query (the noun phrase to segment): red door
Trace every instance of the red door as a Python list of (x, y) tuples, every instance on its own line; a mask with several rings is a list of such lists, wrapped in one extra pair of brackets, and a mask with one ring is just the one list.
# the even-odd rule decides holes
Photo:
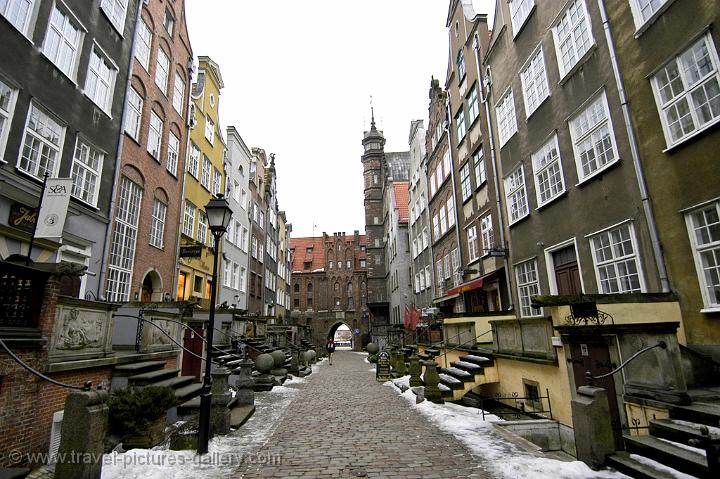
[[(183, 344), (185, 351), (183, 352), (182, 371), (182, 376), (194, 376), (194, 382), (200, 382), (202, 363), (201, 357), (202, 357), (204, 348), (203, 333), (203, 328), (202, 324), (196, 323), (192, 323), (184, 331)], [(191, 351), (194, 355), (187, 352)]]
[(553, 253), (553, 260), (557, 287), (559, 295), (578, 295), (582, 294), (582, 290), (579, 271), (575, 249), (573, 245), (571, 245)]

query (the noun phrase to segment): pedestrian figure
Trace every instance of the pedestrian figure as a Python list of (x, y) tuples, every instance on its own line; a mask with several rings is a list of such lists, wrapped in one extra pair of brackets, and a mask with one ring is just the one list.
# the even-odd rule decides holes
[(335, 349), (335, 343), (333, 338), (328, 338), (326, 345), (326, 349), (328, 354), (329, 362), (330, 365), (332, 365), (332, 354), (334, 353)]

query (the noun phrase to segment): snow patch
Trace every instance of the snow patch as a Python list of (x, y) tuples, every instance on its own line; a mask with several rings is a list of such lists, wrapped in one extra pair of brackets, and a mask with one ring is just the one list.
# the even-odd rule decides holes
[(696, 477), (681, 472), (646, 457), (634, 454), (630, 454), (630, 458), (635, 460), (643, 464), (654, 468), (667, 473), (671, 475), (677, 479), (696, 479)]

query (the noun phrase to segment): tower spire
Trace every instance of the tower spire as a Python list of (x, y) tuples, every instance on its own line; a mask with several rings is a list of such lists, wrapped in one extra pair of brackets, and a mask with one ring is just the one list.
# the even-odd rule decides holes
[(374, 115), (374, 109), (372, 95), (370, 95), (371, 116), (371, 128), (372, 130), (376, 129)]

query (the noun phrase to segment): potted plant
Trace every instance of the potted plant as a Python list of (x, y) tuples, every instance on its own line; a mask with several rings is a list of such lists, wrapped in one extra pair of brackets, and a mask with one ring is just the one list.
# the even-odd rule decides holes
[(108, 402), (109, 410), (109, 423), (111, 431), (122, 437), (123, 447), (127, 449), (138, 448), (149, 448), (163, 442), (167, 410), (179, 404), (172, 388), (150, 386), (148, 387), (123, 389), (113, 393)]

